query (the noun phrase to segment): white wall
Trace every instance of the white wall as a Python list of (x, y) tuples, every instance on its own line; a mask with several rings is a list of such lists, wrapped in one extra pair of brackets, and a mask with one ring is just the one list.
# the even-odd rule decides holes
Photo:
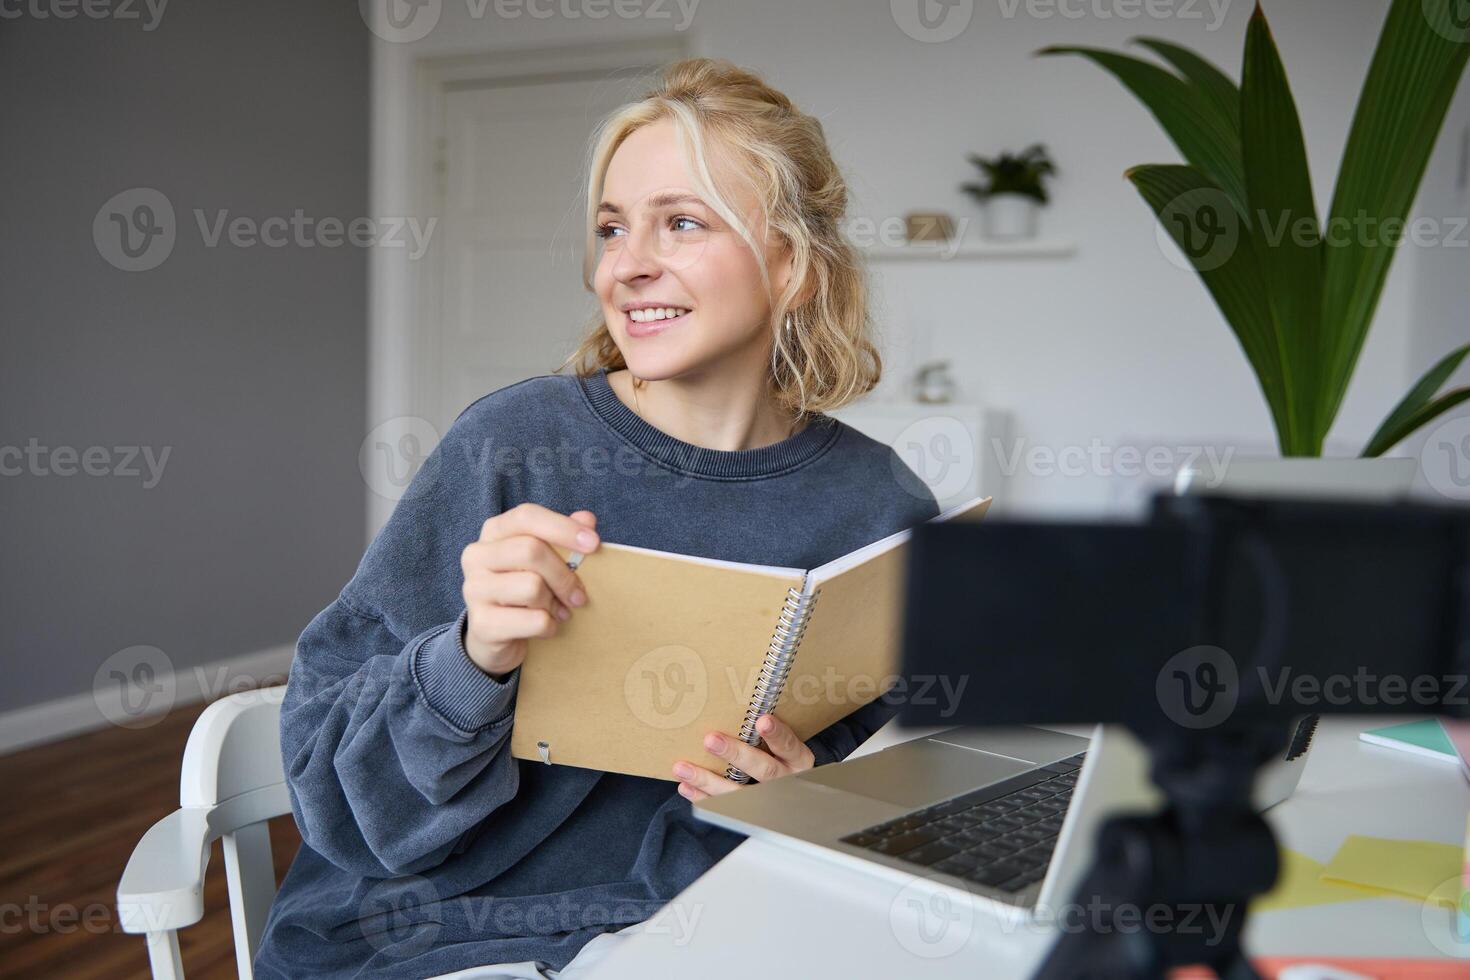
[[(439, 22), (426, 37), (411, 43), (377, 43), (374, 52), (374, 200), (377, 213), (405, 213), (408, 203), (413, 63), (417, 57), (685, 33), (692, 54), (722, 56), (756, 69), (821, 120), (854, 192), (853, 214), (884, 222), (912, 209), (941, 209), (974, 221), (978, 211), (956, 187), (973, 176), (964, 156), (1045, 141), (1062, 169), (1045, 223), (1046, 234), (1077, 240), (1079, 253), (1068, 260), (884, 266), (877, 300), (889, 370), (882, 390), (896, 393), (911, 362), (908, 349), (928, 330), (928, 355), (952, 359), (963, 397), (1009, 408), (1028, 447), (1192, 446), (1208, 441), (1244, 454), (1275, 450), (1267, 411), (1235, 340), (1196, 277), (1170, 263), (1157, 245), (1154, 218), (1121, 173), (1128, 165), (1179, 159), (1155, 122), (1122, 87), (1081, 58), (1033, 58), (1031, 52), (1048, 44), (1081, 43), (1117, 48), (1136, 35), (1157, 35), (1187, 44), (1237, 75), (1250, 4), (1240, 0), (1157, 0), (1172, 17), (1124, 19), (1130, 0), (1067, 0), (1070, 17), (1043, 0), (979, 0), (966, 30), (943, 43), (921, 43), (900, 30), (888, 3), (769, 0), (697, 4), (684, 31), (685, 13), (675, 4), (630, 3), (619, 9), (657, 11), (661, 16), (590, 18), (596, 0), (560, 0), (535, 7), (554, 16), (535, 18), (520, 4), (487, 5), (477, 18), (478, 0), (443, 0)], [(1320, 208), (1326, 207), (1359, 90), (1388, 0), (1296, 0), (1269, 4), (1268, 12), (1301, 109)], [(1401, 252), (1358, 371), (1328, 449), (1354, 455), (1393, 403), (1465, 325), (1418, 337), (1412, 330), (1416, 254)], [(380, 254), (374, 269), (373, 409), (379, 419), (403, 412), (408, 402), (397, 373), (410, 327), (407, 268)], [(1013, 509), (1088, 513), (1117, 508), (1126, 495), (1106, 475), (1039, 475), (1021, 467), (1008, 490)], [(1427, 287), (1441, 310), (1464, 298), (1463, 276), (1437, 274)]]

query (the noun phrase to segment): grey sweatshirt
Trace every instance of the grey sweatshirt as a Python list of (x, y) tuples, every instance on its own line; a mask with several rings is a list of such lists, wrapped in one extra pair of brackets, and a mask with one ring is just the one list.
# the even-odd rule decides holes
[[(593, 937), (645, 919), (743, 840), (695, 819), (673, 782), (516, 760), (508, 750), (519, 670), (498, 681), (476, 667), (464, 651), (461, 554), (487, 518), (528, 500), (562, 513), (591, 509), (603, 541), (743, 562), (809, 568), (938, 515), (935, 498), (892, 449), (823, 414), (781, 443), (738, 452), (706, 449), (672, 438), (623, 405), (600, 370), (589, 377), (537, 376), (490, 393), (464, 410), (423, 465), (337, 598), (309, 623), (299, 639), (283, 706), (281, 740), (292, 806), (304, 842), (275, 897), (256, 962), (257, 977), (426, 977), (482, 964), (533, 960), (560, 969)], [(818, 765), (842, 759), (892, 715), (893, 706), (880, 698), (808, 740)]]

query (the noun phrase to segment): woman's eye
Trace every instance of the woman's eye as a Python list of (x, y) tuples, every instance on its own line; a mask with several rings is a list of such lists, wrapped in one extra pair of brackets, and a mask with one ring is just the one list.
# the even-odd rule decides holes
[(678, 224), (680, 222), (688, 222), (699, 228), (703, 228), (702, 224), (695, 219), (687, 217), (678, 217), (672, 220), (674, 224)]
[(613, 232), (619, 230), (615, 226), (605, 225), (599, 225), (596, 230), (596, 234), (598, 238), (605, 240), (613, 236)]

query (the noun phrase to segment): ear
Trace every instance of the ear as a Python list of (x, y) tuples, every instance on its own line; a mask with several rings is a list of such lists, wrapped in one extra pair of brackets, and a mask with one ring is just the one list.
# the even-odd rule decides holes
[[(785, 289), (793, 272), (794, 256), (789, 246), (781, 249), (779, 261), (774, 271), (772, 282), (777, 295)], [(815, 277), (809, 274), (807, 279), (792, 302), (792, 308), (800, 308), (810, 301), (815, 295)]]

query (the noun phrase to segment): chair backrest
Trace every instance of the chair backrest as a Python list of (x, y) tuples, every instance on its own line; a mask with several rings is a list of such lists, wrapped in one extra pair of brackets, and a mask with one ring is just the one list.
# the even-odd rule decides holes
[(239, 978), (253, 980), (252, 964), (277, 887), (267, 819), (291, 812), (279, 739), (280, 713), (286, 687), (281, 686), (238, 693), (213, 703), (203, 711), (191, 731), (182, 761), (180, 800), (182, 807), (210, 807), (210, 826), (220, 836), (225, 865)]
[(280, 711), (286, 687), (280, 686), (243, 692), (221, 699), (208, 706), (196, 721), (186, 745), (181, 770), (180, 802), (182, 806), (216, 806), (241, 795), (283, 784), (285, 779), (279, 740)]

